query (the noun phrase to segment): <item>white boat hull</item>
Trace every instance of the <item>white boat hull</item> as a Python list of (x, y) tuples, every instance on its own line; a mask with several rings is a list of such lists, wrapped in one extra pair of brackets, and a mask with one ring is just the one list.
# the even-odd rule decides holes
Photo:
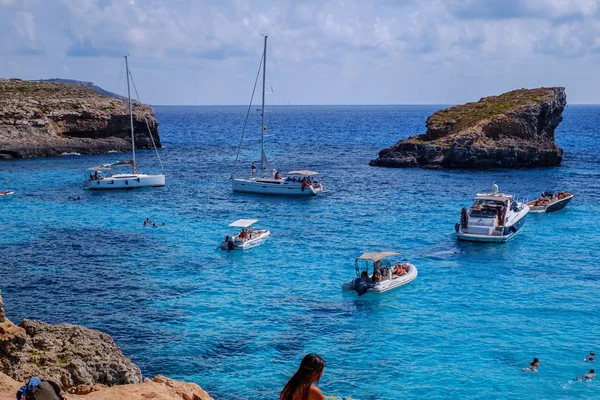
[[(233, 250), (248, 250), (255, 247), (259, 246), (265, 242), (270, 235), (270, 231), (266, 230), (258, 230), (253, 232), (258, 236), (245, 240), (241, 239), (237, 236), (233, 236)], [(223, 241), (220, 246), (220, 250), (230, 250), (228, 241)]]
[[(394, 289), (407, 284), (411, 282), (417, 278), (418, 274), (418, 270), (414, 265), (409, 263), (409, 271), (404, 275), (400, 276), (392, 275), (390, 279), (385, 279), (380, 282), (372, 282), (368, 283), (368, 291), (373, 293), (378, 294)], [(342, 289), (346, 291), (355, 291), (355, 284), (356, 280), (362, 278), (357, 278), (342, 285)]]
[(252, 178), (248, 179), (232, 179), (232, 188), (234, 192), (259, 194), (272, 195), (297, 196), (315, 196), (319, 193), (323, 193), (325, 192), (322, 187), (316, 188), (310, 185), (306, 186), (306, 185), (303, 186), (301, 182), (282, 179), (273, 179)]
[(2, 191), (4, 192), (0, 192), (0, 199), (6, 199), (11, 198), (14, 194), (14, 192), (12, 191)]
[[(522, 209), (517, 212), (519, 213), (513, 213), (508, 217), (503, 226), (494, 225), (489, 227), (487, 233), (471, 232), (475, 230), (480, 231), (486, 230), (479, 227), (471, 228), (470, 224), (466, 231), (460, 227), (460, 223), (456, 224), (456, 231), (457, 239), (461, 241), (486, 242), (489, 243), (504, 243), (513, 238), (520, 229), (525, 221), (525, 218), (529, 211), (529, 206), (524, 205)], [(495, 220), (494, 224), (498, 223)]]
[(107, 190), (130, 189), (149, 187), (158, 187), (165, 186), (165, 174), (159, 174), (151, 175), (147, 174), (116, 174), (94, 180), (90, 179), (86, 180), (84, 187), (90, 190)]

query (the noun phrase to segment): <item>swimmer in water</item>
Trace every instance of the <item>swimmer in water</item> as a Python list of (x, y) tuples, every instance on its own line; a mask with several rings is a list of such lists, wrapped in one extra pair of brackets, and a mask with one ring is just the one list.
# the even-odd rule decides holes
[(573, 380), (575, 381), (586, 382), (592, 381), (591, 380), (596, 377), (595, 371), (596, 370), (592, 369), (590, 371), (581, 377), (577, 377)]
[(537, 373), (537, 368), (540, 364), (539, 363), (539, 359), (536, 357), (535, 356), (533, 360), (530, 364), (529, 368), (522, 368), (523, 371), (531, 370), (532, 372)]
[(590, 354), (584, 358), (584, 361), (587, 362), (594, 362), (595, 360), (595, 353), (592, 351), (590, 351)]

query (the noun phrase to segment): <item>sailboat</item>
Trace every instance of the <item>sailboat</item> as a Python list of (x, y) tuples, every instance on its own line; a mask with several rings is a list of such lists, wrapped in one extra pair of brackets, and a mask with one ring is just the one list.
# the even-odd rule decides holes
[[(266, 74), (267, 44), (268, 35), (264, 35), (264, 49), (262, 57), (262, 100), (261, 113), (262, 117), (261, 130), (261, 151), (260, 176), (256, 176), (255, 170), (253, 165), (252, 176), (248, 178), (231, 178), (233, 192), (275, 195), (300, 196), (315, 196), (326, 191), (323, 186), (315, 177), (319, 173), (314, 171), (306, 170), (302, 170), (290, 171), (287, 177), (281, 176), (277, 170), (273, 169), (271, 174), (266, 174), (269, 163), (265, 151), (265, 130), (267, 129), (265, 123), (265, 96)], [(241, 148), (242, 135), (239, 148)]]
[[(147, 187), (156, 187), (165, 186), (165, 174), (148, 174), (140, 173), (137, 168), (135, 145), (132, 104), (130, 88), (130, 72), (128, 66), (128, 56), (125, 56), (125, 60), (130, 121), (130, 125), (132, 146), (132, 159), (128, 160), (120, 161), (110, 164), (105, 164), (100, 166), (89, 168), (90, 173), (83, 184), (85, 188), (91, 190), (104, 190), (129, 189)], [(132, 173), (120, 173), (114, 174), (111, 172), (114, 167), (132, 167)], [(153, 142), (152, 133), (148, 130)], [(160, 160), (156, 146), (154, 147)]]

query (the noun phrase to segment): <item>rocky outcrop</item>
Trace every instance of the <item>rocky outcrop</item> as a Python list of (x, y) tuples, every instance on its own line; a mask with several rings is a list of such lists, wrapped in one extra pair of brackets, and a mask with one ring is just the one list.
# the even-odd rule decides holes
[[(56, 82), (23, 81), (16, 79), (0, 79), (0, 158), (16, 158), (60, 155), (66, 153), (92, 154), (113, 151), (131, 151), (131, 138), (128, 105), (126, 101), (102, 95), (92, 88), (76, 84)], [(146, 117), (157, 146), (161, 146), (157, 131), (158, 125), (151, 107), (137, 103), (133, 105), (136, 148), (153, 148), (144, 117)]]
[[(7, 398), (14, 399), (16, 391), (32, 376), (52, 380), (60, 385), (62, 390), (69, 393), (63, 396), (67, 399), (81, 399), (83, 394), (85, 400), (139, 399), (190, 400), (213, 400), (198, 384), (173, 380), (159, 375), (151, 379), (142, 380), (142, 374), (136, 365), (123, 355), (110, 336), (102, 332), (71, 324), (47, 324), (40, 321), (23, 320), (18, 327), (5, 317), (0, 323), (0, 400)], [(0, 294), (0, 315), (5, 316), (2, 299)]]
[(427, 132), (422, 135), (416, 135), (400, 141), (393, 146), (380, 151), (378, 158), (369, 163), (373, 166), (398, 167), (453, 168), (477, 168), (498, 167), (511, 168), (556, 166), (562, 163), (562, 149), (555, 144), (555, 129), (562, 120), (562, 113), (566, 105), (566, 96), (565, 89), (561, 87), (552, 88), (522, 89), (484, 98), (477, 102), (452, 107), (435, 112), (426, 120)]
[[(177, 381), (159, 375), (151, 379), (146, 379), (141, 383), (108, 387), (101, 385), (95, 385), (87, 387), (80, 387), (79, 390), (72, 390), (67, 393), (62, 393), (63, 397), (68, 400), (115, 400), (119, 399), (136, 400), (145, 400), (149, 399), (164, 400), (213, 400), (213, 398), (199, 386), (192, 383)], [(16, 391), (25, 383), (17, 381), (0, 372), (0, 400), (14, 400)]]

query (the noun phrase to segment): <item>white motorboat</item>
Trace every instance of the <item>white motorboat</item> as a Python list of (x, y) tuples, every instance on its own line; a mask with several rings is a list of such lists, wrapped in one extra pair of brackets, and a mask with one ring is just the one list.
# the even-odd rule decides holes
[[(130, 77), (131, 73), (128, 67), (128, 56), (125, 56), (130, 120), (130, 124), (132, 147), (132, 159), (109, 164), (105, 164), (101, 166), (89, 168), (90, 174), (86, 179), (84, 183), (84, 188), (91, 190), (103, 190), (130, 189), (146, 187), (156, 187), (165, 186), (165, 174), (148, 174), (142, 173), (137, 170), (133, 117), (132, 104), (130, 89)], [(113, 175), (112, 170), (113, 167), (121, 167), (128, 166), (132, 167), (132, 172), (127, 174), (118, 173)], [(147, 123), (146, 124), (160, 164), (162, 165), (151, 131)]]
[[(235, 178), (231, 175), (232, 189), (235, 192), (271, 195), (302, 196), (315, 196), (319, 194), (327, 192), (321, 184), (313, 177), (319, 174), (313, 171), (305, 170), (293, 171), (289, 172), (287, 177), (280, 176), (278, 170), (273, 170), (272, 174), (268, 176), (267, 171), (269, 164), (265, 151), (265, 130), (267, 129), (265, 123), (265, 94), (266, 72), (267, 42), (267, 37), (265, 34), (264, 39), (264, 49), (262, 59), (262, 64), (263, 80), (262, 84), (261, 131), (261, 153), (260, 176), (256, 177), (256, 170), (253, 163), (252, 176), (247, 178)], [(237, 168), (240, 151), (244, 134), (243, 130), (234, 167), (234, 172)], [(248, 111), (249, 112), (251, 108), (251, 103)]]
[(241, 232), (236, 235), (226, 236), (220, 246), (221, 250), (247, 250), (263, 244), (270, 235), (270, 230), (256, 230), (251, 226), (259, 220), (244, 219), (240, 219), (228, 225), (228, 226), (242, 228)]
[(417, 268), (412, 264), (408, 262), (391, 264), (393, 263), (386, 258), (400, 254), (396, 252), (365, 252), (359, 257), (355, 259), (355, 268), (356, 278), (342, 285), (342, 289), (346, 291), (355, 291), (360, 295), (370, 292), (378, 294), (404, 285), (416, 279), (418, 272)]
[(547, 192), (542, 193), (539, 198), (535, 200), (528, 203), (530, 208), (530, 212), (535, 213), (550, 213), (562, 210), (571, 200), (575, 196), (571, 193), (567, 192), (562, 192), (554, 193), (546, 191)]
[(485, 193), (477, 194), (475, 199), (470, 209), (464, 208), (461, 211), (461, 221), (455, 225), (457, 239), (465, 241), (490, 242), (502, 243), (505, 242), (514, 236), (522, 226), (528, 213), (530, 208), (527, 204), (516, 201), (512, 195), (500, 193), (497, 185), (494, 184), (490, 193)]
[(0, 199), (6, 199), (12, 197), (14, 195), (14, 191), (6, 190), (2, 191), (0, 191)]

